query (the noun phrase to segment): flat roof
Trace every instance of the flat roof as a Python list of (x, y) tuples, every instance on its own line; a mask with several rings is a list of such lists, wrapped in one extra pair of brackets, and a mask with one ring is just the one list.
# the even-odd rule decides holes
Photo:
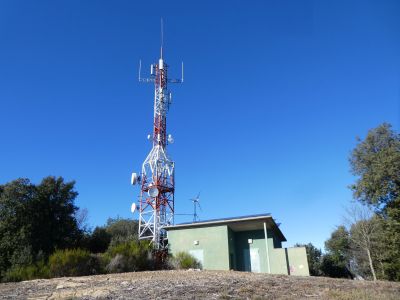
[(258, 221), (264, 220), (268, 223), (268, 227), (276, 232), (280, 236), (282, 241), (287, 241), (283, 234), (279, 228), (279, 226), (272, 217), (270, 213), (265, 213), (261, 214), (241, 216), (225, 218), (211, 219), (202, 221), (181, 223), (176, 225), (172, 225), (164, 228), (167, 230), (175, 230), (192, 228), (199, 227), (203, 227), (219, 225), (227, 225), (234, 231), (242, 231), (258, 229), (263, 229), (263, 224)]

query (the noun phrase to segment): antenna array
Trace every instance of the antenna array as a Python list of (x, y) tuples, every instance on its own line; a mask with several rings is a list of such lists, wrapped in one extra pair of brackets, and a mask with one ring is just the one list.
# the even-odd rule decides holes
[(141, 78), (141, 60), (139, 63), (139, 82), (154, 83), (155, 93), (154, 103), (153, 134), (148, 136), (152, 143), (152, 148), (150, 152), (143, 163), (140, 177), (135, 172), (132, 176), (132, 184), (139, 183), (141, 188), (139, 199), (139, 239), (146, 239), (151, 240), (155, 249), (162, 250), (166, 248), (166, 234), (165, 227), (174, 224), (174, 201), (175, 183), (174, 178), (175, 164), (167, 153), (167, 145), (173, 143), (173, 139), (171, 134), (167, 134), (167, 113), (172, 102), (172, 95), (167, 86), (170, 83), (183, 83), (183, 62), (182, 65), (182, 75), (181, 79), (168, 79), (168, 72), (169, 66), (164, 62), (163, 55), (163, 22), (161, 19), (161, 36), (160, 59), (155, 63), (150, 66), (150, 78)]

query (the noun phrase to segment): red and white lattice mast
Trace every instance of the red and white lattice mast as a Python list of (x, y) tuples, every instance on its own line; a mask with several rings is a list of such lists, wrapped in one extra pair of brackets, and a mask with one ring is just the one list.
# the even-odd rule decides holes
[(183, 62), (182, 65), (182, 75), (181, 79), (168, 79), (168, 65), (164, 62), (163, 55), (163, 31), (161, 27), (161, 53), (159, 62), (151, 65), (150, 78), (141, 78), (141, 62), (139, 68), (139, 82), (153, 82), (155, 87), (154, 106), (153, 135), (147, 136), (152, 141), (153, 147), (143, 163), (140, 177), (135, 173), (132, 174), (132, 184), (138, 183), (141, 187), (139, 202), (139, 239), (144, 239), (151, 240), (155, 249), (163, 250), (166, 246), (166, 232), (164, 228), (174, 223), (174, 195), (175, 189), (174, 172), (175, 164), (167, 153), (167, 145), (174, 142), (170, 134), (167, 135), (167, 112), (171, 104), (171, 92), (169, 92), (167, 87), (168, 83), (183, 83)]

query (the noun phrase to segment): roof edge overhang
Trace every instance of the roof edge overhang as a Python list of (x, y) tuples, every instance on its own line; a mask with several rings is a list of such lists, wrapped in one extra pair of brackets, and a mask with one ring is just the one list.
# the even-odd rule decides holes
[(244, 217), (238, 217), (222, 219), (218, 219), (205, 221), (201, 221), (192, 223), (186, 223), (168, 226), (164, 228), (167, 230), (172, 230), (187, 229), (191, 228), (211, 226), (224, 225), (228, 225), (232, 223), (237, 223), (249, 221), (259, 221), (264, 220), (272, 223), (272, 229), (276, 231), (283, 241), (287, 241), (285, 237), (279, 228), (275, 221), (270, 214), (263, 214), (265, 215), (260, 215)]

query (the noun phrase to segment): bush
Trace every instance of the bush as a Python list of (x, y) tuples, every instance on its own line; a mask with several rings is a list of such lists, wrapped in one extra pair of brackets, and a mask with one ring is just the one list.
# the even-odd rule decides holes
[(49, 263), (50, 275), (53, 277), (76, 276), (80, 276), (96, 274), (101, 273), (101, 264), (98, 256), (94, 255), (91, 255), (88, 251), (80, 249), (67, 249), (65, 250), (57, 250), (51, 255), (49, 259)]
[(3, 281), (8, 282), (12, 281), (13, 282), (43, 278), (50, 278), (50, 274), (48, 265), (42, 260), (34, 264), (26, 266), (15, 266), (9, 269), (5, 274)]
[(169, 265), (174, 269), (188, 269), (192, 268), (195, 269), (199, 269), (202, 267), (200, 262), (194, 257), (188, 253), (186, 252), (179, 252), (169, 258)]
[(104, 255), (104, 259), (107, 265), (106, 270), (111, 273), (124, 272), (136, 271), (140, 271), (152, 269), (153, 262), (151, 254), (151, 248), (149, 242), (143, 241), (131, 241), (112, 246), (110, 247)]

